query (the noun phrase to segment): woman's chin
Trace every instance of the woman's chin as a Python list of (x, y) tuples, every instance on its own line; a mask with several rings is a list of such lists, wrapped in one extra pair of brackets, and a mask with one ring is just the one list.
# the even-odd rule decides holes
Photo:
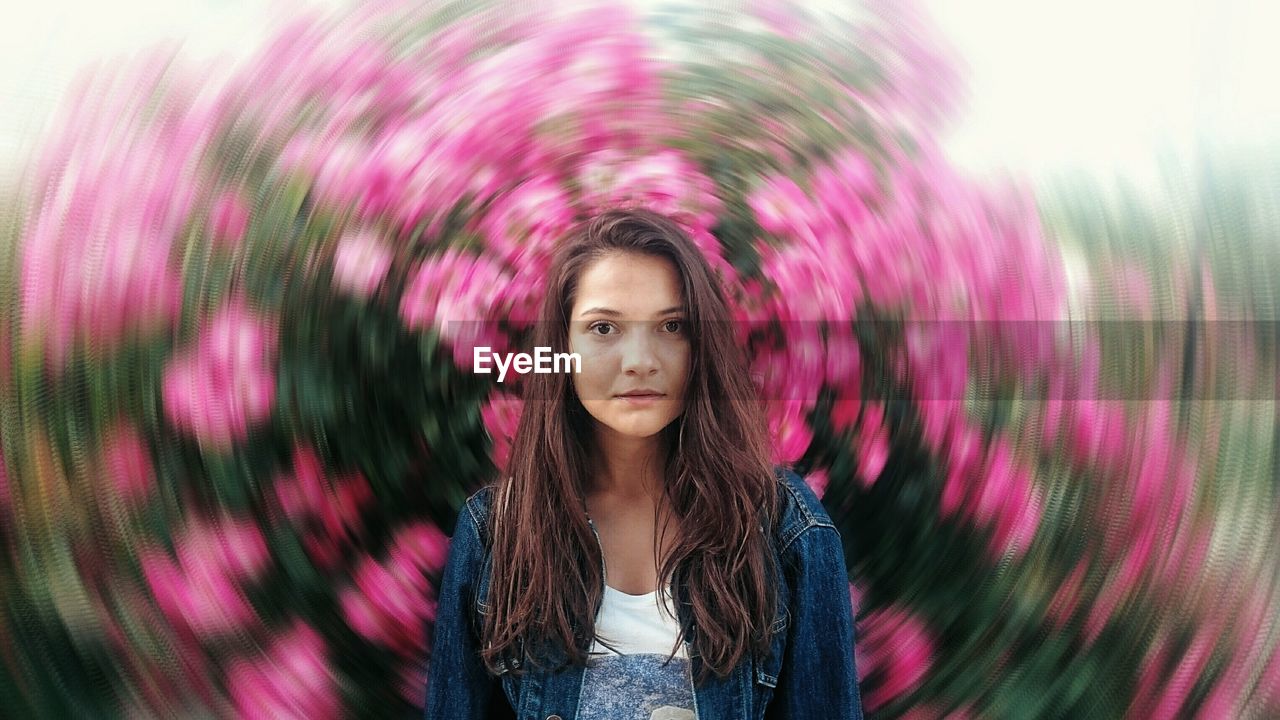
[(624, 437), (640, 439), (652, 437), (658, 433), (669, 424), (670, 420), (665, 420), (665, 416), (660, 417), (655, 414), (653, 418), (621, 418), (614, 422), (607, 423), (607, 426), (615, 432)]

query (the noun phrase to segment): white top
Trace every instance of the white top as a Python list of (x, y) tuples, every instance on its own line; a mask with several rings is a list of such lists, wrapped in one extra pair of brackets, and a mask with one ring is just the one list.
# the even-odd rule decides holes
[[(609, 655), (615, 653), (600, 643), (600, 638), (615, 648), (618, 654), (628, 655), (645, 653), (670, 655), (680, 630), (677, 619), (664, 609), (659, 602), (656, 590), (643, 595), (633, 595), (616, 590), (606, 584), (599, 613), (595, 624), (597, 639), (591, 647), (591, 654)], [(675, 657), (687, 658), (683, 641)], [(664, 590), (664, 596), (673, 608), (669, 585)]]
[[(660, 606), (657, 590), (643, 595), (631, 595), (608, 586), (607, 581), (595, 627), (597, 639), (593, 643), (583, 679), (577, 720), (697, 720), (690, 665), (684, 643), (671, 661), (667, 662), (679, 634), (679, 623), (673, 615)], [(669, 585), (662, 590), (673, 610)], [(614, 648), (608, 648), (600, 643), (601, 638)]]

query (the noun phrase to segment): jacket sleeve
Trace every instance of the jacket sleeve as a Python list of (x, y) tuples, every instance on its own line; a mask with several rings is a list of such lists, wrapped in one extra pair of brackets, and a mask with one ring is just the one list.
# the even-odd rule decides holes
[(817, 525), (805, 530), (794, 540), (788, 552), (792, 593), (788, 635), (777, 685), (766, 716), (771, 720), (798, 720), (820, 717), (832, 720), (862, 720), (862, 710), (854, 652), (855, 633), (854, 616), (841, 537), (836, 528), (828, 525)]
[(437, 608), (428, 676), (425, 720), (482, 720), (491, 716), (491, 703), (502, 697), (499, 679), (487, 673), (479, 654), (478, 632), (472, 620), (470, 609), (474, 600), (474, 583), (482, 561), (482, 543), (470, 509), (464, 504), (459, 513), (450, 545), (437, 598)]

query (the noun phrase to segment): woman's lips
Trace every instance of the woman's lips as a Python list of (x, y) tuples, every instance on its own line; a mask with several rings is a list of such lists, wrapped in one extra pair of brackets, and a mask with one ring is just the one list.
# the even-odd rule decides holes
[(619, 395), (618, 398), (633, 404), (650, 404), (664, 398), (665, 394), (649, 393), (639, 394)]

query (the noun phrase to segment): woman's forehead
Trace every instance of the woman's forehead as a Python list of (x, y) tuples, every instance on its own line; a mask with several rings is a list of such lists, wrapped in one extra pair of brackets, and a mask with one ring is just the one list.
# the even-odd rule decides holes
[(610, 255), (595, 261), (584, 269), (579, 280), (573, 311), (575, 316), (591, 313), (642, 318), (679, 311), (684, 304), (680, 279), (674, 264), (665, 258), (627, 253)]

